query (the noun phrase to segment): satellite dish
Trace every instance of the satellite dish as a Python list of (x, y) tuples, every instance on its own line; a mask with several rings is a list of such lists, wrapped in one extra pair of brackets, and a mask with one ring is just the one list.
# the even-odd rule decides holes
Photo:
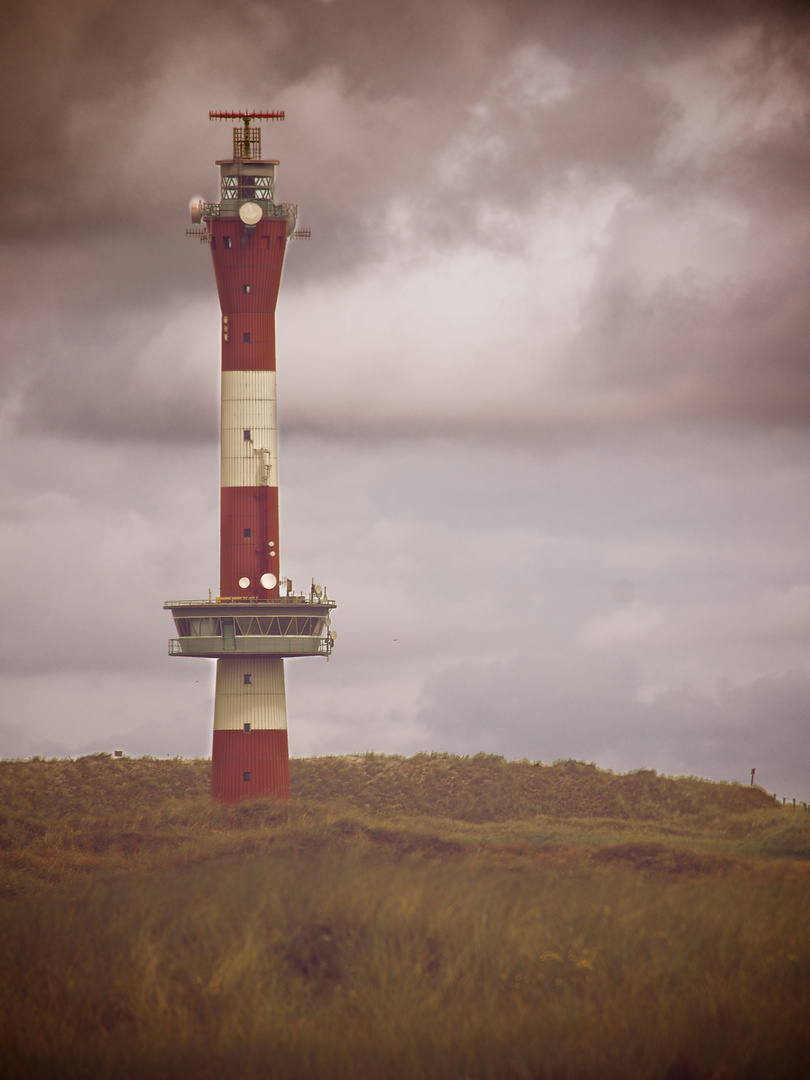
[(324, 624), (327, 628), (331, 626), (331, 617), (327, 616), (324, 620)]
[(250, 579), (247, 577), (240, 578), (238, 583), (241, 589), (247, 589), (250, 585)]
[(268, 590), (274, 588), (277, 583), (277, 577), (271, 573), (266, 573), (261, 576), (260, 581), (262, 587)]
[(323, 594), (323, 590), (321, 586), (317, 584), (313, 584), (313, 590), (315, 595), (320, 599)]
[(200, 199), (193, 199), (190, 203), (191, 220), (193, 224), (199, 224), (202, 222), (204, 209), (204, 202)]
[(329, 630), (329, 636), (333, 642), (335, 641), (337, 636), (337, 632), (333, 630)]
[(242, 205), (239, 210), (239, 215), (244, 224), (251, 226), (256, 226), (263, 216), (263, 211), (257, 202), (247, 202)]

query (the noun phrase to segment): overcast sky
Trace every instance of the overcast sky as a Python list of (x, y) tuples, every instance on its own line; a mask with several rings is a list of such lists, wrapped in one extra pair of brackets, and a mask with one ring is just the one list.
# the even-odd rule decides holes
[(278, 198), (295, 204), (313, 239), (289, 247), (278, 310), (282, 570), (302, 589), (315, 577), (338, 602), (333, 659), (287, 661), (290, 744), (294, 756), (362, 751), (478, 750), (548, 762), (570, 756), (622, 771), (640, 767), (748, 782), (790, 798), (810, 799), (810, 24), (802, 4), (737, 0), (525, 0), (187, 0), (183, 2), (12, 0), (5, 18), (2, 66), (2, 383), (0, 756), (67, 755), (120, 748), (131, 754), (210, 754), (214, 661), (168, 658), (173, 625), (162, 601), (206, 596), (218, 589), (218, 307), (208, 249), (185, 235), (190, 197), (218, 198), (215, 159), (230, 155), (230, 124), (208, 122), (208, 109), (285, 109), (286, 123), (263, 125), (264, 154), (280, 159)]

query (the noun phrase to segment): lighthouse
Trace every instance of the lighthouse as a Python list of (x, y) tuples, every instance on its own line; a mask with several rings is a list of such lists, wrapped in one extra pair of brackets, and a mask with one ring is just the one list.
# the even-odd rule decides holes
[(334, 602), (314, 580), (308, 590), (296, 592), (281, 572), (276, 377), (275, 314), (286, 245), (296, 234), (297, 206), (276, 202), (275, 177), (278, 161), (262, 158), (260, 120), (283, 120), (283, 112), (210, 112), (211, 120), (235, 120), (232, 157), (217, 161), (220, 175), (220, 201), (191, 203), (192, 230), (211, 251), (220, 308), (221, 374), (220, 563), (219, 595), (202, 600), (167, 601), (164, 606), (173, 616), (177, 636), (169, 641), (169, 655), (217, 659), (212, 756), (212, 795), (226, 804), (265, 794), (288, 799), (290, 791), (284, 659), (330, 655), (336, 634), (330, 628)]

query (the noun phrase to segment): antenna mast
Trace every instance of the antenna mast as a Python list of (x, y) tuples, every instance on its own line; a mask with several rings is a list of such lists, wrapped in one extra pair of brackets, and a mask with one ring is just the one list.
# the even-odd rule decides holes
[(257, 128), (251, 129), (251, 120), (284, 120), (285, 115), (284, 111), (265, 112), (251, 111), (209, 111), (209, 120), (221, 120), (234, 119), (241, 120), (244, 128), (234, 127), (233, 134), (234, 160), (261, 160), (261, 129)]

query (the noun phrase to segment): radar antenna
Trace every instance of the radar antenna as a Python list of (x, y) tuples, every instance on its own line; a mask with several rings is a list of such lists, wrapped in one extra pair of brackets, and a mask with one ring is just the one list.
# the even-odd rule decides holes
[(223, 120), (232, 119), (241, 120), (244, 128), (234, 127), (233, 132), (234, 154), (234, 160), (257, 160), (261, 158), (261, 130), (250, 126), (252, 120), (284, 120), (285, 115), (283, 111), (268, 112), (248, 111), (209, 111), (209, 120)]

